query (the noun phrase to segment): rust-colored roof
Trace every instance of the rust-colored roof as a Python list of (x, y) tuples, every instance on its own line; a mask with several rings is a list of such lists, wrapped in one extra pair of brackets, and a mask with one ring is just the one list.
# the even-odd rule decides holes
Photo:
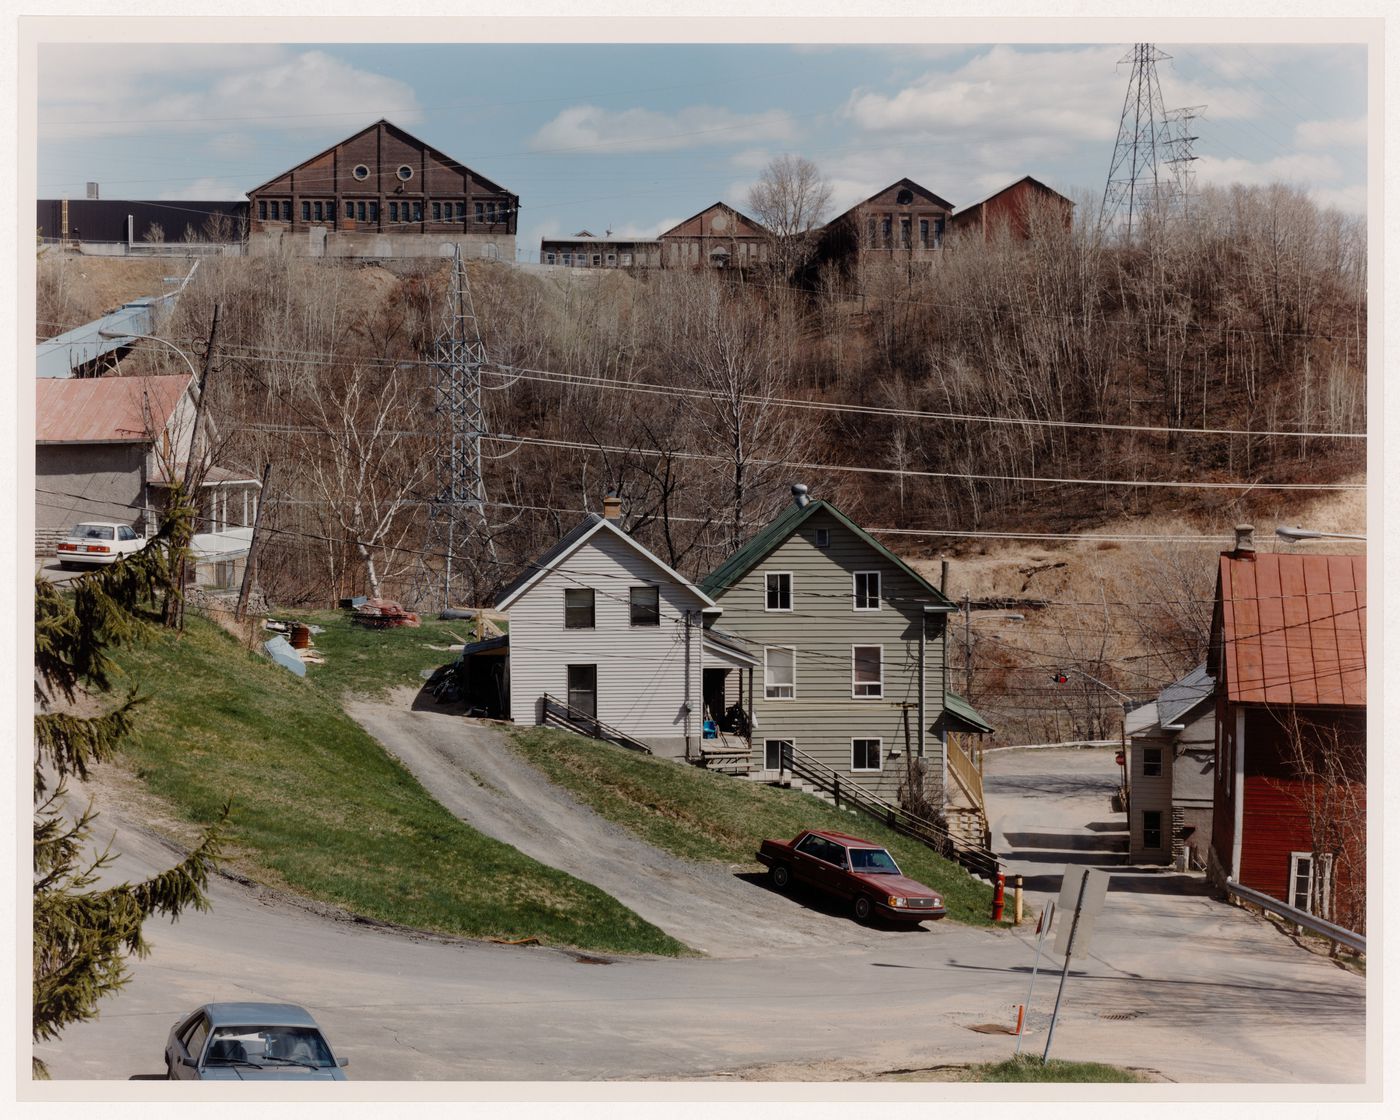
[(151, 435), (165, 430), (176, 407), (193, 380), (187, 375), (145, 377), (45, 378), (37, 379), (36, 443), (78, 443), (149, 442)]
[(1358, 555), (1310, 555), (1261, 553), (1221, 555), (1219, 574), (1221, 636), (1229, 701), (1244, 703), (1364, 707), (1366, 703), (1366, 558)]

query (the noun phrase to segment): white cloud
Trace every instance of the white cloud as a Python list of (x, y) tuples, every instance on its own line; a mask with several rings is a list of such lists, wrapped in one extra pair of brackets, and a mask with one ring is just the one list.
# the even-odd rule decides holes
[(1305, 121), (1296, 126), (1294, 140), (1300, 148), (1325, 148), (1366, 146), (1368, 139), (1368, 125), (1365, 117), (1328, 120)]
[(1359, 184), (1345, 187), (1325, 188), (1316, 188), (1308, 192), (1310, 196), (1320, 207), (1333, 207), (1347, 213), (1365, 216), (1367, 212), (1368, 194), (1366, 187)]
[(572, 151), (639, 152), (676, 150), (711, 145), (723, 145), (770, 140), (787, 140), (795, 133), (791, 119), (784, 111), (773, 110), (750, 114), (737, 114), (719, 106), (690, 106), (670, 114), (636, 107), (616, 112), (588, 104), (566, 108), (534, 134), (528, 146), (535, 151)]
[[(46, 73), (42, 78), (38, 121), (45, 140), (144, 134), (151, 131), (216, 133), (236, 122), (256, 123), (258, 128), (294, 132), (324, 131), (331, 122), (344, 122), (347, 133), (384, 115), (407, 125), (421, 116), (414, 89), (403, 82), (357, 68), (324, 51), (253, 50), (250, 56), (240, 47), (223, 48), (238, 63), (200, 69), (193, 78), (182, 71), (172, 75), (170, 64), (157, 74), (141, 73), (125, 65), (108, 82), (76, 76), (69, 85)], [(65, 58), (59, 70), (66, 74), (73, 60)], [(190, 49), (173, 46), (166, 53)]]
[(246, 199), (246, 188), (235, 186), (215, 178), (205, 177), (196, 180), (184, 186), (165, 190), (155, 196), (162, 200), (233, 200), (240, 201)]
[(1246, 186), (1261, 186), (1278, 182), (1306, 186), (1335, 181), (1344, 177), (1343, 168), (1331, 156), (1292, 154), (1264, 161), (1253, 161), (1237, 158), (1221, 158), (1203, 155), (1192, 165), (1199, 183), (1224, 186), (1235, 184)]

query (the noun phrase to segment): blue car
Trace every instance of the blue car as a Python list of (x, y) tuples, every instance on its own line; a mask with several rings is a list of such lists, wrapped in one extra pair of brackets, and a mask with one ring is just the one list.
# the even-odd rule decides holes
[(337, 1059), (313, 1017), (304, 1008), (287, 1004), (231, 1002), (206, 1004), (173, 1024), (164, 1053), (168, 1080), (347, 1080), (344, 1070), (349, 1059)]

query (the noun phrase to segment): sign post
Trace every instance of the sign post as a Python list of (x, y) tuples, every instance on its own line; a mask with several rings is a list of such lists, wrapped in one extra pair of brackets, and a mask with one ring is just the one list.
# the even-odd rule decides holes
[[(1037, 928), (1037, 949), (1029, 986), (1025, 1008), (1028, 1013), (1030, 1008), (1037, 974), (1045, 939), (1053, 923), (1055, 908), (1055, 902), (1048, 902), (1043, 911)], [(1015, 1054), (1019, 1055), (1024, 1035), (1024, 1020), (1018, 1035)]]
[(1053, 951), (1064, 954), (1064, 963), (1042, 1059), (1047, 1062), (1069, 970), (1072, 954), (1077, 949), (1087, 950), (1092, 935), (1094, 924), (1103, 907), (1109, 876), (1105, 872), (1092, 869), (1066, 869), (1058, 906), (1063, 910), (1073, 898), (1075, 907), (1072, 921), (1067, 928), (1062, 925)]

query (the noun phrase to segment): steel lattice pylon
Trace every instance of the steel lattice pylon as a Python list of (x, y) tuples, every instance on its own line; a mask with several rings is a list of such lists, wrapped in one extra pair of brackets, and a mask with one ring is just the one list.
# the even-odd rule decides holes
[(1189, 164), (1195, 159), (1189, 145), (1197, 138), (1186, 134), (1187, 126), (1202, 107), (1165, 111), (1155, 64), (1171, 56), (1157, 49), (1153, 43), (1138, 43), (1119, 63), (1133, 62), (1133, 70), (1124, 100), (1113, 158), (1109, 169), (1100, 217), (1100, 229), (1107, 229), (1125, 221), (1127, 237), (1131, 237), (1135, 220), (1140, 224), (1150, 214), (1165, 216), (1183, 209), (1190, 184)]
[(474, 534), (494, 556), (494, 546), (487, 531), (481, 439), (485, 429), (482, 402), (482, 368), (487, 364), (466, 270), (459, 246), (454, 253), (453, 270), (442, 330), (436, 342), (435, 364), (439, 372), (437, 410), (441, 423), (440, 469), (438, 495), (430, 510), (430, 548), (443, 554), (442, 605), (450, 607), (454, 562), (463, 558)]

